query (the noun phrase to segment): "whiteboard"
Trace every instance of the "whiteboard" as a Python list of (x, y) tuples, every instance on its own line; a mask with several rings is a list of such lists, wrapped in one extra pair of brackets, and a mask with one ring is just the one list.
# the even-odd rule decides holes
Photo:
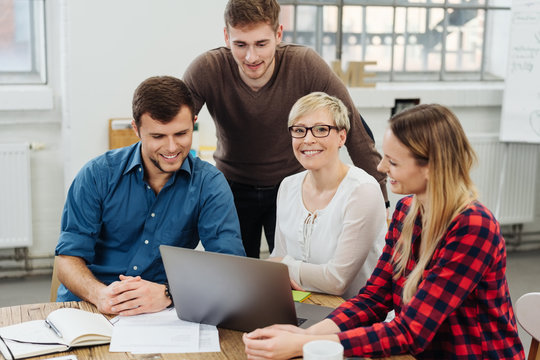
[(503, 99), (500, 137), (501, 141), (540, 143), (540, 0), (512, 0), (512, 15), (509, 52), (508, 57), (508, 66)]

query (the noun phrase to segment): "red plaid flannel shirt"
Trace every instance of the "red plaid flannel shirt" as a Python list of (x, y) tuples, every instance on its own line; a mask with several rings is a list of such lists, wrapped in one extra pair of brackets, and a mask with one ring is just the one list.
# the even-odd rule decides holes
[[(489, 210), (476, 201), (454, 219), (433, 255), (415, 295), (408, 304), (404, 305), (401, 297), (405, 276), (392, 280), (394, 269), (391, 259), (405, 217), (413, 197), (407, 197), (398, 202), (386, 239), (386, 246), (371, 277), (358, 296), (346, 302), (329, 316), (343, 331), (338, 334), (347, 356), (378, 357), (409, 353), (420, 359), (524, 359), (525, 355), (519, 338), (505, 274), (506, 264), (505, 244), (498, 223)], [(413, 239), (413, 249), (417, 249), (420, 241), (421, 221), (417, 219)], [(388, 322), (382, 322), (390, 310), (395, 310), (396, 318)], [(407, 266), (405, 277), (416, 265), (416, 259), (411, 259)]]

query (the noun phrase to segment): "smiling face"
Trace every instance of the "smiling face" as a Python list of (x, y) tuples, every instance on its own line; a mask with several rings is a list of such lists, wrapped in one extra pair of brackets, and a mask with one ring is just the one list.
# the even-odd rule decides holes
[(379, 164), (376, 170), (388, 174), (391, 191), (397, 194), (405, 194), (403, 195), (413, 194), (417, 195), (418, 199), (422, 202), (426, 199), (426, 195), (428, 176), (428, 166), (422, 166), (418, 165), (417, 161), (413, 156), (411, 152), (404, 144), (400, 142), (389, 128), (385, 133), (382, 146), (384, 154), (383, 158)]
[(244, 82), (254, 90), (258, 90), (268, 82), (272, 76), (275, 65), (275, 56), (277, 45), (281, 42), (283, 31), (281, 24), (276, 32), (271, 25), (264, 23), (258, 23), (249, 26), (235, 27), (229, 26), (224, 29), (225, 39), (226, 44), (231, 50), (234, 59), (238, 66), (241, 78)]
[(144, 113), (141, 117), (141, 122), (138, 128), (134, 122), (132, 124), (133, 128), (141, 140), (141, 152), (145, 173), (150, 177), (155, 177), (164, 175), (169, 176), (174, 172), (180, 169), (191, 148), (193, 127), (193, 118), (190, 109), (186, 106), (182, 106), (179, 112), (170, 122), (164, 123), (153, 119), (148, 113)]
[[(332, 165), (339, 161), (339, 148), (345, 143), (346, 137), (346, 130), (341, 130), (331, 129), (327, 137), (320, 138), (314, 137), (312, 132), (309, 130), (304, 138), (292, 138), (292, 144), (294, 155), (303, 167), (308, 170), (316, 171)], [(312, 127), (318, 125), (326, 125), (335, 126), (335, 123), (327, 109), (321, 108), (302, 116), (292, 125), (297, 126)]]

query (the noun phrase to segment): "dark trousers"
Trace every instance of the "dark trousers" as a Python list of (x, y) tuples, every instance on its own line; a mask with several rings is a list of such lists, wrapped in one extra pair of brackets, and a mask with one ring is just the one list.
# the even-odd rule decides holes
[(267, 240), (269, 251), (272, 252), (274, 245), (274, 240), (276, 216), (276, 198), (279, 185), (264, 187), (237, 183), (232, 181), (228, 181), (233, 194), (236, 208), (240, 223), (242, 239), (247, 257), (259, 258), (260, 252), (262, 230), (264, 229), (265, 236)]

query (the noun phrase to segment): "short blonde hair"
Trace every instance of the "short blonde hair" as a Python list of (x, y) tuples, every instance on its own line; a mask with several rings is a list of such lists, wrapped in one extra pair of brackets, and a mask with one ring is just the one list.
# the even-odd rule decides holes
[(335, 97), (329, 95), (323, 92), (313, 92), (298, 99), (293, 106), (289, 114), (288, 127), (292, 126), (303, 116), (321, 109), (326, 109), (333, 119), (338, 130), (345, 130), (348, 132), (350, 128), (350, 124), (348, 110), (341, 100)]

